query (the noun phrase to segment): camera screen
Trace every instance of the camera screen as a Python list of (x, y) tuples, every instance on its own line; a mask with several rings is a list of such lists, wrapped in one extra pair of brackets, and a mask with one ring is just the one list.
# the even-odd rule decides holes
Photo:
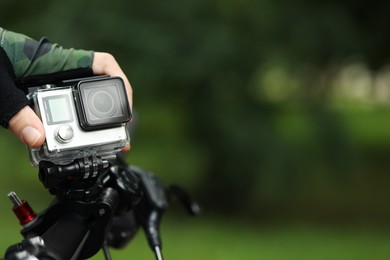
[(46, 118), (49, 125), (63, 123), (68, 123), (73, 121), (69, 100), (69, 97), (66, 95), (57, 95), (59, 96), (55, 96), (47, 97), (43, 98), (44, 106), (45, 106)]

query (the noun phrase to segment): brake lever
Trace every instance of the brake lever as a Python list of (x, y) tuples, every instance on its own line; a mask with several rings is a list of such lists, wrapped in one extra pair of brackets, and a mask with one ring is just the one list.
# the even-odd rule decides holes
[(161, 241), (159, 228), (162, 217), (164, 213), (169, 206), (169, 201), (173, 198), (177, 198), (188, 212), (190, 215), (195, 216), (200, 213), (200, 207), (189, 195), (185, 190), (176, 185), (172, 185), (167, 189), (160, 180), (150, 172), (143, 171), (142, 169), (132, 166), (128, 168), (135, 173), (139, 177), (141, 185), (143, 189), (144, 197), (136, 208), (135, 210), (135, 214), (137, 221), (143, 228), (150, 246), (155, 255), (157, 260), (163, 260), (162, 251), (162, 241)]
[(137, 206), (135, 210), (135, 216), (137, 221), (143, 228), (150, 247), (155, 255), (157, 260), (163, 260), (162, 251), (162, 242), (160, 236), (160, 232), (159, 228), (162, 216), (169, 205), (166, 191), (161, 181), (160, 181), (152, 174), (134, 166), (130, 166), (129, 169), (139, 177), (141, 186), (144, 194), (143, 198)]

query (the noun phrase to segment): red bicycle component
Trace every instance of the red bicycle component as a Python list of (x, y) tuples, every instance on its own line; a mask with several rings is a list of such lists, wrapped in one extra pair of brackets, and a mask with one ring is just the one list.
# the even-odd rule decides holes
[(8, 195), (9, 199), (12, 201), (13, 205), (14, 205), (12, 209), (19, 221), (20, 225), (24, 226), (25, 225), (35, 219), (36, 215), (37, 215), (28, 203), (27, 201), (23, 200), (20, 199), (15, 192), (10, 192)]

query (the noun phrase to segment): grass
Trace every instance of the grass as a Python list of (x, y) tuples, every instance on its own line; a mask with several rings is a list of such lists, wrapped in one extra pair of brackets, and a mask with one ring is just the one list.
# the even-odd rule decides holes
[[(318, 225), (279, 225), (252, 227), (244, 223), (215, 220), (206, 221), (202, 220), (187, 220), (175, 222), (170, 221), (163, 227), (164, 245), (164, 252), (166, 259), (225, 259), (238, 259), (243, 260), (247, 259), (288, 260), (324, 260), (329, 259), (352, 260), (390, 259), (390, 230), (384, 230), (375, 228), (329, 227)], [(126, 251), (113, 252), (114, 259), (154, 259), (147, 247), (143, 236), (138, 236)], [(104, 259), (99, 256), (95, 259)]]
[[(167, 215), (161, 229), (164, 245), (163, 251), (166, 260), (189, 259), (203, 259), (222, 260), (237, 259), (244, 260), (248, 259), (285, 260), (325, 260), (329, 259), (336, 260), (373, 260), (390, 259), (390, 228), (370, 228), (346, 226), (331, 226), (300, 224), (280, 224), (253, 226), (242, 222), (217, 219), (207, 219), (203, 217), (196, 219), (177, 217)], [(111, 250), (113, 258), (117, 260), (124, 259), (155, 259), (148, 247), (143, 233), (139, 232), (134, 240), (124, 250)], [(1, 224), (2, 236), (0, 240), (0, 251), (3, 252), (8, 245), (19, 240), (17, 223), (8, 216), (12, 214), (3, 214)], [(105, 259), (100, 251), (93, 259), (97, 260)]]

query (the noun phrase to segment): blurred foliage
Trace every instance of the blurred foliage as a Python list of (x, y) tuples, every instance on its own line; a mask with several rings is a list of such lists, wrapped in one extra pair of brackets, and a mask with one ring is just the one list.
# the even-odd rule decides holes
[[(366, 72), (376, 71), (388, 64), (390, 53), (389, 17), (386, 12), (388, 3), (372, 3), (368, 5), (362, 1), (303, 1), (238, 0), (136, 1), (69, 0), (65, 2), (42, 0), (26, 3), (8, 0), (0, 0), (1, 8), (0, 25), (11, 30), (21, 32), (36, 38), (46, 35), (51, 41), (60, 43), (64, 46), (105, 51), (114, 54), (132, 83), (134, 89), (135, 129), (132, 138), (132, 149), (127, 158), (128, 162), (153, 171), (167, 183), (175, 182), (189, 188), (201, 202), (207, 211), (273, 219), (300, 218), (327, 221), (348, 221), (353, 220), (386, 221), (390, 218), (388, 162), (390, 155), (390, 105), (352, 100), (333, 95), (336, 87), (334, 81), (345, 64), (356, 61), (365, 64)], [(1, 164), (4, 172), (0, 187), (6, 188), (38, 182), (27, 164), (27, 155), (20, 144), (3, 131), (1, 139)]]

